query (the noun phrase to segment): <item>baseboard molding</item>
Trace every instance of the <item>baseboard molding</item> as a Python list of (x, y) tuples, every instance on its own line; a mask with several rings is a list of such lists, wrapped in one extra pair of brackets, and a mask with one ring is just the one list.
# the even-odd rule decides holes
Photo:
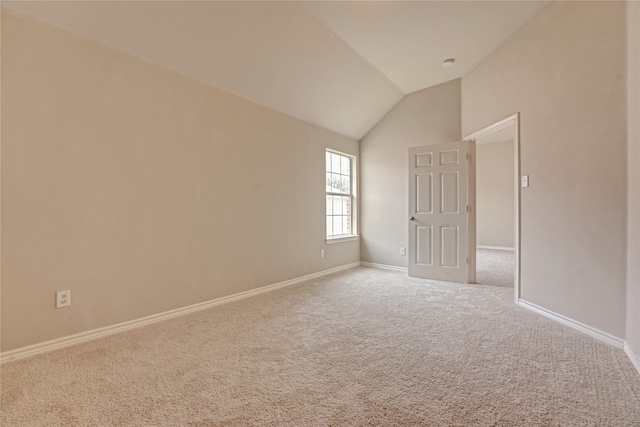
[(638, 356), (628, 344), (626, 341), (624, 344), (624, 350), (626, 354), (637, 371), (639, 375), (640, 373), (640, 356)]
[(279, 289), (308, 281), (345, 270), (360, 266), (360, 261), (281, 282), (196, 304), (133, 320), (72, 335), (32, 345), (0, 353), (0, 364), (45, 353), (110, 335), (123, 332), (206, 309)]
[(515, 251), (515, 248), (513, 247), (492, 246), (481, 245), (477, 245), (476, 248), (479, 249), (495, 250), (506, 251), (511, 251), (511, 252)]
[(408, 268), (404, 267), (395, 266), (382, 264), (367, 262), (361, 262), (360, 265), (366, 267), (383, 269), (397, 271), (404, 272), (408, 272)]
[(624, 347), (625, 343), (622, 339), (579, 322), (536, 305), (521, 299), (516, 303), (523, 307), (539, 314), (564, 325), (589, 335), (594, 338), (600, 341), (620, 349)]

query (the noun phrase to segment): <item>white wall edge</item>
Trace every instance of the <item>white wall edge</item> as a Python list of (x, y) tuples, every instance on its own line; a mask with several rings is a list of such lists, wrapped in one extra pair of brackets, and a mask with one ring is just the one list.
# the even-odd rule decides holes
[(591, 327), (562, 315), (558, 314), (529, 302), (519, 299), (517, 304), (523, 307), (571, 328), (584, 333), (600, 341), (620, 349), (623, 349), (625, 344), (624, 340), (607, 333)]
[(639, 374), (640, 374), (640, 356), (638, 356), (628, 344), (629, 343), (625, 342), (623, 347), (624, 351)]
[(515, 251), (515, 248), (513, 247), (492, 246), (481, 245), (477, 245), (476, 248), (479, 249), (497, 250), (504, 251), (511, 251), (511, 252)]
[(0, 364), (25, 358), (49, 352), (107, 336), (123, 332), (206, 309), (290, 286), (342, 271), (360, 266), (360, 261), (296, 278), (227, 296), (160, 313), (153, 315), (72, 335), (0, 353)]
[(408, 268), (407, 267), (403, 267), (388, 265), (375, 263), (367, 262), (361, 262), (360, 265), (364, 267), (377, 268), (381, 269), (397, 271), (404, 272), (408, 272)]

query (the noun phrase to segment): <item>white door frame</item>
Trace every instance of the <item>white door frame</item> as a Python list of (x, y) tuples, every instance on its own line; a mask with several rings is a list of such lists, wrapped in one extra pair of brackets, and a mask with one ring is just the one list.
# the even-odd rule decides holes
[[(521, 190), (520, 185), (520, 113), (516, 113), (512, 115), (468, 135), (464, 139), (468, 141), (473, 141), (485, 137), (513, 125), (514, 155), (514, 237), (514, 292), (515, 302), (518, 303), (521, 291), (520, 286), (520, 280), (521, 276), (520, 271), (521, 260), (520, 255), (520, 232), (521, 228), (520, 205), (520, 194)], [(471, 197), (473, 205), (474, 219), (475, 217), (475, 190)], [(471, 235), (476, 235), (476, 225), (474, 220), (472, 224), (473, 230), (469, 230)], [(472, 188), (475, 188), (475, 175), (472, 175), (474, 183)], [(475, 249), (472, 259), (475, 260)]]

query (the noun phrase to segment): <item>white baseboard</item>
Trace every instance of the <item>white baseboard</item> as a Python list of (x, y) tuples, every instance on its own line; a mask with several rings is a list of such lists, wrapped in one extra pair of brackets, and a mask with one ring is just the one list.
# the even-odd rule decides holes
[(360, 265), (366, 267), (376, 268), (390, 270), (396, 271), (407, 272), (409, 268), (396, 266), (382, 264), (366, 262), (361, 262)]
[(587, 334), (600, 341), (620, 349), (624, 347), (625, 343), (622, 339), (584, 324), (531, 303), (520, 299), (517, 303), (521, 306), (548, 318), (571, 328)]
[(476, 248), (479, 249), (495, 250), (506, 251), (515, 251), (515, 248), (513, 247), (493, 246), (481, 245), (477, 245)]
[(334, 273), (360, 266), (360, 261), (350, 264), (322, 271), (297, 278), (219, 298), (177, 309), (113, 325), (92, 330), (28, 346), (0, 353), (0, 363), (3, 363), (41, 354), (110, 335), (126, 331), (206, 309), (219, 305), (254, 296), (311, 280)]
[(638, 356), (628, 344), (626, 341), (624, 344), (624, 350), (626, 354), (635, 368), (638, 372), (640, 375), (640, 356)]

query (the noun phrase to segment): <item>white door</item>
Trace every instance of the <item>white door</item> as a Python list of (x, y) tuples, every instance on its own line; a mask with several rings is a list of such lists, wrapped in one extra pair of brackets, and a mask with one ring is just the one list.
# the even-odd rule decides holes
[(470, 283), (473, 279), (470, 267), (473, 255), (469, 250), (474, 240), (469, 231), (472, 218), (470, 214), (470, 182), (471, 154), (473, 147), (471, 142), (457, 142), (421, 147), (410, 148), (409, 181), (409, 275), (415, 277)]

